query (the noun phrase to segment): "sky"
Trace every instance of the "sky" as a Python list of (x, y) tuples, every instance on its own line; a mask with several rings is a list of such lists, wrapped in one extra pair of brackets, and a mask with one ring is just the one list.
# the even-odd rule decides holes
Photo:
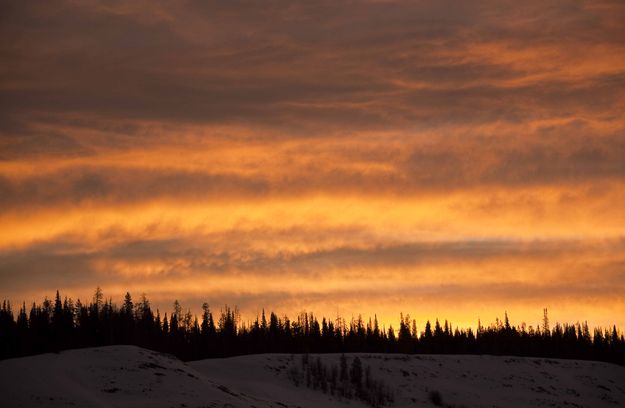
[(416, 319), (421, 331), (425, 319), (451, 319), (453, 326), (473, 326), (509, 315), (512, 323), (537, 325), (546, 306), (553, 321), (625, 326), (625, 5), (623, 1), (472, 1), (156, 1), (69, 1), (32, 2), (0, 0), (0, 296), (18, 304), (60, 294), (89, 301), (97, 285), (118, 304), (127, 290), (137, 297), (144, 292), (162, 312), (170, 312), (174, 298), (197, 314), (205, 301), (216, 311), (225, 304), (238, 305), (245, 319), (254, 318), (263, 308), (292, 316), (304, 310), (331, 317), (376, 314), (383, 323), (396, 325), (401, 311)]

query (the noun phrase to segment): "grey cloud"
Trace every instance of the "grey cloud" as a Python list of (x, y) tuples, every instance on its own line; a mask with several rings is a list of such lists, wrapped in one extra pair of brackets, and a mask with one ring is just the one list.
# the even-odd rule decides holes
[[(161, 278), (205, 274), (243, 274), (250, 273), (266, 276), (289, 274), (296, 270), (299, 277), (305, 274), (318, 274), (322, 276), (330, 270), (347, 271), (351, 268), (371, 267), (385, 269), (400, 267), (415, 267), (437, 265), (451, 262), (457, 265), (482, 261), (493, 261), (499, 259), (517, 260), (526, 259), (544, 261), (573, 252), (577, 254), (601, 251), (617, 252), (623, 249), (623, 240), (599, 244), (580, 241), (539, 241), (529, 242), (490, 240), (485, 241), (425, 242), (357, 248), (347, 246), (302, 253), (281, 252), (273, 255), (249, 248), (249, 244), (257, 239), (271, 240), (275, 233), (252, 232), (232, 232), (236, 240), (230, 243), (226, 236), (210, 237), (192, 236), (164, 239), (127, 240), (105, 249), (91, 250), (80, 241), (59, 239), (45, 243), (40, 243), (19, 251), (10, 251), (0, 254), (0, 275), (4, 287), (12, 286), (12, 275), (27, 273), (33, 281), (67, 278), (101, 279), (106, 282), (120, 278), (112, 269), (107, 276), (93, 276), (96, 261), (136, 263), (155, 261), (162, 262)], [(612, 277), (619, 275), (619, 260), (610, 260), (605, 266)], [(294, 240), (305, 239), (308, 234), (306, 230), (292, 232)]]
[(267, 182), (261, 179), (256, 179), (226, 174), (212, 174), (177, 171), (155, 171), (127, 168), (101, 168), (93, 169), (88, 168), (75, 168), (16, 181), (0, 177), (0, 208), (8, 209), (23, 206), (49, 206), (54, 204), (73, 205), (84, 203), (117, 204), (143, 202), (154, 198), (189, 199), (209, 198), (216, 200), (237, 197), (265, 197), (268, 190)]
[[(208, 301), (215, 310), (224, 304), (237, 305), (249, 314), (262, 306), (291, 310), (297, 303), (313, 309), (321, 305), (347, 303), (354, 299), (365, 299), (371, 304), (387, 304), (391, 297), (396, 302), (456, 302), (460, 299), (481, 299), (485, 302), (501, 303), (504, 299), (506, 304), (549, 299), (553, 302), (574, 296), (581, 301), (597, 299), (617, 299), (625, 286), (622, 254), (625, 243), (623, 239), (606, 242), (568, 241), (453, 241), (437, 243), (425, 242), (374, 247), (366, 249), (347, 247), (303, 253), (269, 255), (247, 247), (248, 243), (260, 239), (269, 240), (283, 234), (293, 234), (294, 239), (314, 238), (305, 230), (243, 232), (232, 231), (233, 243), (227, 236), (184, 236), (175, 238), (127, 240), (96, 251), (76, 237), (60, 237), (53, 241), (38, 243), (22, 250), (0, 252), (0, 285), (3, 293), (25, 293), (29, 291), (52, 293), (58, 288), (70, 293), (98, 286), (137, 287), (144, 277), (121, 274), (113, 269), (102, 271), (100, 261), (112, 266), (119, 261), (131, 265), (145, 261), (162, 264), (162, 270), (153, 272), (151, 280), (193, 282), (199, 278), (229, 276), (244, 280), (248, 274), (270, 280), (280, 277), (287, 285), (290, 278), (324, 279), (330, 267), (348, 274), (350, 269), (372, 268), (381, 271), (408, 266), (416, 268), (402, 279), (389, 282), (390, 286), (352, 289), (348, 287), (320, 291), (313, 287), (293, 291), (274, 289), (257, 292), (243, 286), (208, 290), (202, 295), (173, 293), (166, 285), (147, 293), (163, 311), (168, 310), (161, 300), (171, 301), (179, 296), (185, 306), (197, 311), (201, 302)], [(419, 266), (435, 266), (450, 260), (455, 266), (478, 261), (485, 267), (497, 259), (545, 262), (541, 283), (510, 282), (511, 277), (502, 269), (499, 276), (490, 269), (489, 281), (476, 283), (474, 277), (460, 278), (454, 283), (435, 283), (419, 275)], [(565, 255), (572, 262), (576, 256), (586, 259), (584, 254), (611, 254), (591, 264), (583, 263), (576, 268), (563, 270), (554, 269), (552, 259)], [(352, 238), (355, 231), (332, 231)], [(364, 282), (377, 277), (368, 274), (360, 277)], [(577, 276), (573, 282), (567, 278), (568, 273)], [(113, 240), (125, 234), (119, 232), (112, 235)], [(578, 275), (592, 270), (584, 279)], [(28, 281), (15, 277), (29, 275)]]
[[(360, 162), (365, 170), (342, 168), (340, 162), (323, 164), (302, 160), (292, 159), (290, 171), (278, 177), (265, 173), (260, 167), (256, 172), (244, 175), (208, 167), (204, 170), (185, 170), (168, 168), (163, 162), (153, 169), (107, 165), (78, 165), (34, 176), (0, 176), (0, 208), (7, 210), (18, 208), (44, 208), (55, 205), (78, 205), (92, 202), (100, 205), (137, 204), (156, 199), (172, 199), (185, 202), (264, 199), (275, 197), (306, 196), (321, 192), (325, 193), (408, 196), (484, 186), (513, 187), (539, 185), (572, 185), (579, 182), (625, 180), (625, 144), (620, 133), (603, 135), (595, 138), (586, 136), (591, 130), (582, 122), (574, 122), (569, 125), (543, 130), (531, 135), (509, 135), (466, 138), (456, 137), (442, 138), (435, 144), (418, 144), (410, 149), (402, 160), (397, 159), (399, 152), (394, 149), (373, 151), (355, 146), (351, 151), (333, 151), (329, 159), (324, 151), (319, 152), (321, 160), (340, 160)], [(366, 171), (367, 164), (386, 164), (391, 171), (379, 173)], [(71, 145), (71, 139), (62, 139), (57, 142)], [(302, 150), (290, 153), (301, 158)]]
[[(601, 25), (608, 13), (568, 3), (556, 6), (534, 1), (524, 13), (509, 3), (483, 3), (483, 7), (461, 2), (322, 2), (315, 5), (281, 1), (262, 4), (187, 3), (188, 8), (171, 8), (164, 3), (150, 3), (152, 19), (137, 13), (114, 13), (86, 5), (58, 7), (9, 3), (11, 18), (2, 31), (14, 41), (5, 41), (0, 48), (7, 59), (1, 103), (7, 121), (25, 120), (33, 114), (45, 112), (55, 115), (71, 112), (120, 119), (194, 122), (207, 124), (241, 123), (303, 131), (322, 121), (326, 130), (349, 126), (354, 129), (404, 128), (417, 120), (432, 124), (449, 122), (468, 123), (513, 119), (520, 114), (535, 115), (546, 108), (554, 112), (572, 108), (581, 109), (616, 109), (614, 99), (623, 97), (616, 87), (591, 82), (585, 90), (578, 90), (575, 83), (540, 83), (529, 89), (504, 89), (480, 87), (458, 90), (459, 86), (475, 80), (510, 79), (525, 75), (517, 66), (462, 61), (463, 47), (498, 37), (504, 42), (546, 43), (556, 47), (563, 41), (613, 43), (612, 26)], [(350, 107), (339, 109), (306, 108), (306, 104), (326, 104), (332, 101), (352, 103), (378, 103), (383, 113)], [(404, 89), (390, 83), (389, 79), (424, 81), (442, 88), (403, 94)], [(440, 58), (435, 52), (442, 47), (458, 57)], [(588, 32), (589, 40), (574, 33)]]
[(625, 143), (620, 134), (595, 138), (588, 136), (588, 131), (583, 123), (575, 122), (565, 126), (558, 126), (557, 130), (546, 130), (537, 134), (521, 135), (508, 135), (500, 137), (474, 137), (467, 140), (454, 139), (425, 147), (417, 147), (403, 164), (406, 175), (412, 179), (415, 188), (452, 189), (467, 187), (489, 185), (498, 185), (512, 187), (522, 185), (559, 185), (596, 180), (622, 180), (625, 176), (625, 163), (621, 159), (625, 154)]

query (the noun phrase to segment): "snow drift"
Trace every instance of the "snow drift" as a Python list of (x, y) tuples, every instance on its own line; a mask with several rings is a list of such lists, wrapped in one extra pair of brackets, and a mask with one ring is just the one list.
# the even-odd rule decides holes
[[(301, 357), (283, 354), (270, 354), (206, 360), (184, 363), (173, 357), (133, 346), (110, 346), (69, 351), (0, 361), (0, 393), (3, 407), (220, 407), (353, 407), (366, 406), (362, 402), (334, 396), (293, 383), (289, 378), (288, 372), (301, 369)], [(376, 378), (382, 380), (393, 390), (395, 407), (435, 406), (474, 407), (528, 407), (533, 406), (616, 407), (625, 405), (625, 367), (601, 362), (493, 356), (348, 354), (348, 362), (357, 355)], [(328, 366), (339, 365), (340, 354), (310, 355)]]

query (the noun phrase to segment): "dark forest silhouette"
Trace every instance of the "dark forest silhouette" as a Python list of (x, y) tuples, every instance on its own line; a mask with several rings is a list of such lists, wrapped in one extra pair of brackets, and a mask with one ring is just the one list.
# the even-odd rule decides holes
[(6, 358), (58, 351), (65, 349), (120, 344), (131, 344), (175, 355), (184, 360), (273, 352), (282, 353), (328, 353), (343, 352), (473, 354), (509, 355), (599, 360), (625, 365), (625, 338), (615, 326), (610, 329), (596, 328), (591, 332), (587, 324), (556, 324), (550, 327), (546, 309), (540, 327), (513, 326), (507, 316), (486, 327), (479, 324), (477, 330), (453, 328), (450, 322), (426, 322), (424, 330), (417, 333), (416, 321), (405, 315), (401, 315), (398, 330), (380, 328), (376, 318), (365, 321), (360, 317), (347, 321), (341, 318), (330, 320), (324, 317), (320, 320), (311, 313), (301, 313), (294, 321), (271, 312), (268, 317), (264, 312), (252, 322), (244, 324), (237, 309), (226, 306), (220, 311), (216, 319), (207, 304), (203, 304), (203, 313), (199, 318), (188, 311), (183, 313), (181, 305), (175, 300), (173, 312), (163, 314), (153, 311), (146, 296), (142, 295), (136, 303), (128, 292), (120, 308), (104, 297), (99, 287), (89, 305), (61, 297), (58, 291), (54, 300), (45, 299), (41, 305), (33, 304), (28, 312), (25, 303), (20, 307), (16, 318), (9, 302), (4, 301), (0, 310), (0, 358)]

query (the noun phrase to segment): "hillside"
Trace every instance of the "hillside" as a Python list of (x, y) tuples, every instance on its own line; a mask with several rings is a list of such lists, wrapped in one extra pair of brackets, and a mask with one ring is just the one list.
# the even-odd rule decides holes
[[(112, 346), (77, 350), (0, 361), (0, 393), (3, 407), (191, 407), (357, 407), (366, 405), (358, 401), (342, 399), (308, 388), (301, 384), (297, 387), (288, 378), (288, 370), (302, 370), (301, 357), (281, 354), (269, 354), (207, 360), (184, 363), (170, 356), (131, 346)], [(372, 377), (386, 383), (393, 392), (396, 407), (435, 406), (430, 398), (431, 391), (438, 391), (442, 397), (442, 406), (469, 407), (519, 407), (536, 406), (615, 407), (625, 405), (625, 367), (600, 362), (491, 356), (350, 354), (346, 356), (349, 363), (357, 355), (365, 367), (370, 366)], [(324, 366), (339, 365), (340, 354), (318, 356)], [(310, 360), (316, 362), (318, 355), (311, 355)]]

